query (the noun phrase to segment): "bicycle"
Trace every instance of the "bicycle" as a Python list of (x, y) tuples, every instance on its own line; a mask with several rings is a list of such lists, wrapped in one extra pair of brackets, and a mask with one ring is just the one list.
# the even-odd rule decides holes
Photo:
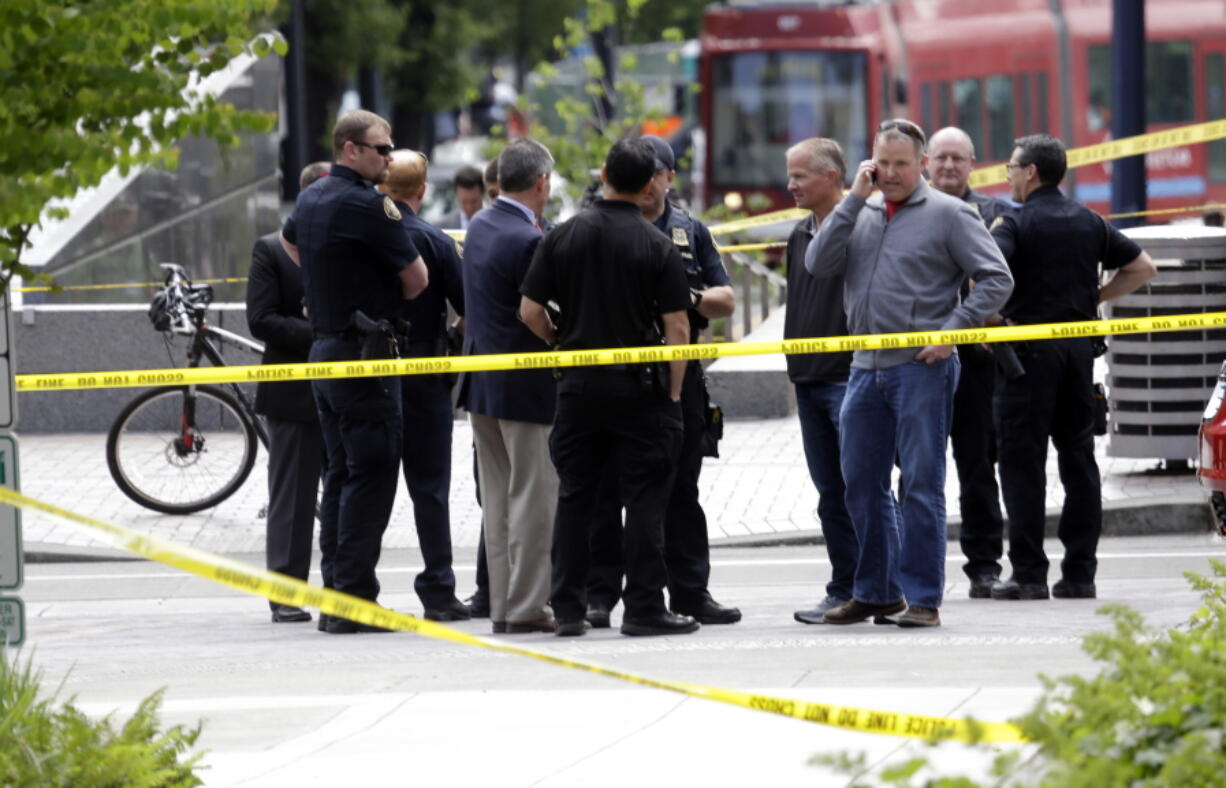
[[(239, 385), (232, 383), (220, 386), (202, 385), (156, 388), (141, 393), (123, 408), (108, 432), (105, 454), (110, 474), (122, 492), (133, 501), (152, 510), (169, 514), (188, 514), (210, 508), (229, 498), (247, 479), (255, 463), (258, 442), (268, 449), (268, 434), (250, 399)], [(169, 352), (173, 335), (191, 337), (187, 353), (188, 367), (198, 367), (203, 358), (215, 366), (225, 366), (219, 347), (229, 344), (257, 354), (264, 352), (264, 344), (207, 323), (207, 310), (214, 296), (211, 285), (193, 284), (181, 265), (162, 263), (167, 272), (165, 283), (152, 300), (149, 315), (156, 330), (162, 332)]]

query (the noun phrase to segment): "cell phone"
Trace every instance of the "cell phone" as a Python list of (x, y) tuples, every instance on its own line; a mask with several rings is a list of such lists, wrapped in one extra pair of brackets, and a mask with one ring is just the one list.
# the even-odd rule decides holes
[(875, 170), (870, 172), (870, 178), (871, 182), (875, 187), (877, 184), (877, 174)]

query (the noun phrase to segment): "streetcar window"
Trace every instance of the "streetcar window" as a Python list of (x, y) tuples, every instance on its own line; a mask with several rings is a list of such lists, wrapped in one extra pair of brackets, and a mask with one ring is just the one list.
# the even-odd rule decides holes
[(989, 143), (986, 155), (991, 160), (999, 161), (1008, 160), (1011, 155), (1015, 138), (1013, 78), (1005, 74), (986, 78), (986, 91), (989, 126)]
[(983, 150), (982, 116), (983, 104), (981, 82), (976, 79), (967, 79), (954, 82), (954, 94), (957, 116), (957, 125), (969, 135), (977, 152)]
[(926, 83), (920, 86), (921, 118), (922, 128), (926, 129), (930, 135), (935, 127), (933, 126), (932, 87), (932, 83)]
[(1089, 91), (1086, 114), (1087, 129), (1093, 133), (1110, 131), (1111, 123), (1111, 97), (1112, 93), (1111, 80), (1110, 49), (1108, 45), (1093, 45), (1088, 47), (1088, 85)]
[(1169, 42), (1150, 42), (1147, 47), (1145, 69), (1146, 73), (1147, 123), (1190, 123), (1194, 118), (1192, 45), (1190, 41)]
[(1045, 72), (1039, 72), (1037, 82), (1037, 99), (1038, 121), (1037, 128), (1040, 133), (1045, 133), (1052, 134), (1049, 124), (1048, 105), (1048, 74)]
[[(1188, 41), (1147, 42), (1145, 67), (1146, 81), (1146, 124), (1187, 123), (1194, 118), (1192, 59), (1192, 44)], [(1087, 121), (1090, 132), (1109, 131), (1111, 126), (1112, 87), (1111, 82), (1111, 50), (1108, 44), (1088, 46), (1089, 86)]]
[(891, 97), (891, 69), (887, 66), (882, 66), (880, 73), (880, 112), (882, 118), (888, 118), (894, 115)]
[[(1212, 120), (1226, 117), (1226, 63), (1226, 59), (1221, 53), (1209, 53), (1204, 56), (1205, 86), (1205, 120)], [(1214, 183), (1226, 183), (1226, 140), (1218, 140), (1207, 143), (1207, 150), (1210, 181)]]
[(941, 128), (952, 125), (950, 111), (950, 86), (948, 82), (943, 82), (938, 84), (939, 118), (937, 125)]
[(774, 51), (737, 53), (716, 58), (713, 63), (712, 120), (709, 143), (713, 187), (786, 187), (785, 152), (792, 144), (815, 135), (838, 140), (848, 161), (858, 161), (868, 156), (867, 58), (864, 53), (825, 51)]
[(1034, 133), (1035, 129), (1032, 123), (1033, 114), (1032, 99), (1031, 74), (1025, 73), (1019, 76), (1020, 85), (1019, 92), (1020, 119), (1019, 128), (1020, 135), (1028, 135)]

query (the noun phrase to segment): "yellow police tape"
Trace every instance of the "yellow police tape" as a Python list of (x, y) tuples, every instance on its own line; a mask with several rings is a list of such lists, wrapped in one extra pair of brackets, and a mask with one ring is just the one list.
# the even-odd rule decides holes
[(408, 632), (461, 645), (502, 652), (680, 694), (854, 731), (920, 739), (1017, 743), (1025, 741), (1021, 731), (1012, 724), (874, 710), (768, 696), (677, 681), (661, 680), (541, 650), (512, 645), (495, 639), (467, 634), (454, 628), (384, 608), (372, 602), (331, 590), (315, 587), (296, 579), (249, 566), (227, 558), (145, 535), (128, 528), (87, 517), (0, 487), (0, 503), (23, 508), (36, 509), (106, 534), (120, 548), (220, 584), (282, 604), (315, 608), (323, 613), (382, 628)]
[(724, 357), (780, 353), (796, 354), (889, 349), (935, 345), (984, 343), (1226, 328), (1226, 311), (1080, 322), (817, 338), (770, 341), (656, 346), (647, 347), (316, 363), (15, 375), (18, 391), (73, 390), (214, 383), (283, 381), (505, 370), (578, 367), (600, 365), (702, 360)]
[[(756, 227), (803, 219), (810, 212), (800, 209), (785, 209), (709, 228), (712, 234), (725, 234)], [(1103, 219), (1133, 218), (1149, 216), (1168, 215), (1215, 210), (1226, 210), (1226, 206), (1220, 203), (1208, 203), (1200, 205), (1165, 209), (1154, 209), (1132, 212), (1104, 214)], [(719, 252), (755, 251), (786, 246), (786, 242), (779, 241), (729, 246), (718, 246)]]
[[(1068, 168), (1073, 168), (1184, 145), (1202, 143), (1226, 138), (1226, 119), (1189, 125), (1067, 150)], [(708, 229), (714, 235), (726, 234), (787, 221), (797, 221), (808, 213), (800, 209), (786, 209), (713, 226)], [(1006, 182), (1006, 167), (1002, 164), (975, 170), (969, 175), (969, 184), (973, 189)], [(1179, 211), (1172, 209), (1168, 211), (1140, 212), (1107, 216), (1107, 218), (1121, 218)]]
[[(49, 292), (55, 290), (60, 292), (122, 289), (133, 288), (158, 287), (164, 286), (164, 282), (129, 282), (127, 283), (112, 283), (81, 285), (55, 285), (27, 286), (15, 289), (19, 292)], [(216, 278), (193, 280), (193, 284), (246, 283), (247, 277), (233, 277), (231, 278)]]
[[(1204, 123), (1187, 125), (1155, 132), (1133, 136), (1068, 150), (1067, 161), (1069, 169), (1096, 163), (1133, 156), (1184, 145), (1204, 143), (1226, 137), (1226, 119)], [(978, 169), (971, 174), (969, 184), (973, 188), (1006, 182), (1007, 178), (1005, 164)]]
[(750, 243), (725, 246), (717, 246), (718, 253), (746, 252), (747, 251), (761, 251), (770, 249), (786, 247), (787, 241), (776, 241), (774, 242)]

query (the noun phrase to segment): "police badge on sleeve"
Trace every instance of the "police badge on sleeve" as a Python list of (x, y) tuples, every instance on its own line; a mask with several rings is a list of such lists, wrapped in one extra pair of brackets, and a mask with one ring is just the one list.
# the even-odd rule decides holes
[(393, 221), (400, 221), (402, 216), (391, 197), (389, 196), (383, 196), (383, 209), (386, 216)]

